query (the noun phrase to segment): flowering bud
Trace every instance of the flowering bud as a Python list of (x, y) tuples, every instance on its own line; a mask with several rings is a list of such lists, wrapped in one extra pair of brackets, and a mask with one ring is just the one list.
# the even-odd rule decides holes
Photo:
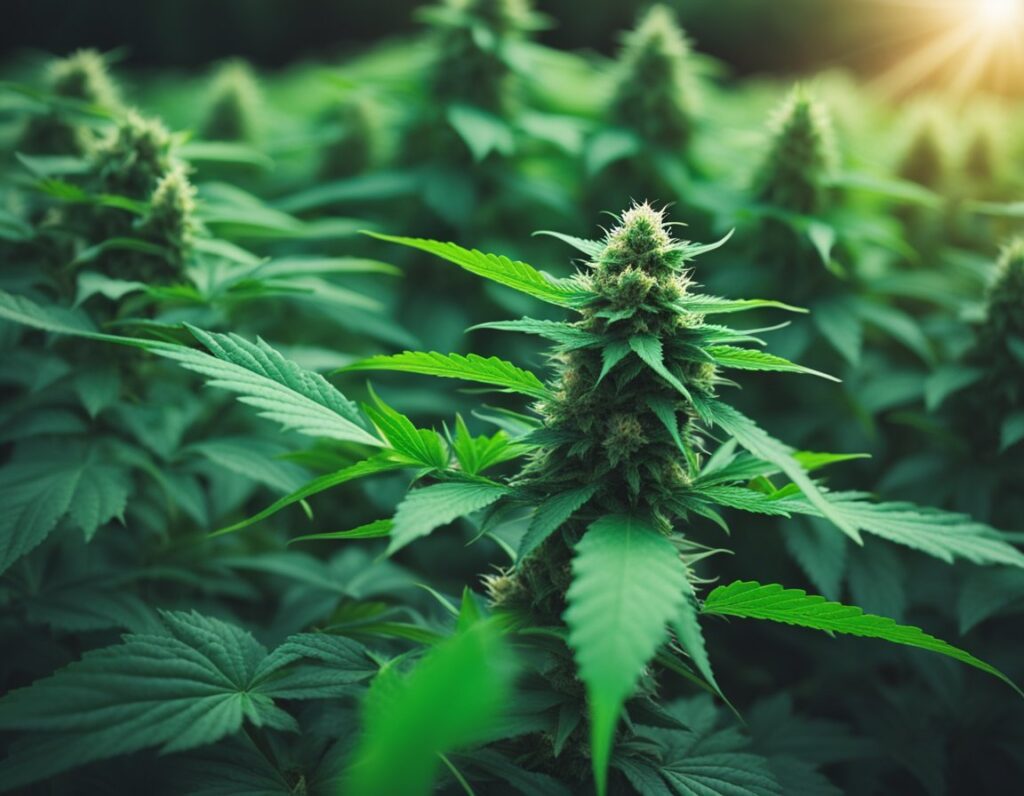
[[(79, 101), (115, 112), (121, 108), (119, 94), (107, 70), (106, 64), (101, 54), (94, 50), (80, 50), (65, 58), (54, 61), (47, 70), (46, 82), (53, 94), (60, 98)], [(22, 134), (17, 148), (24, 152), (50, 154), (83, 155), (89, 152), (94, 142), (94, 134), (89, 128), (55, 110), (44, 115), (32, 118)]]
[(129, 111), (116, 127), (103, 139), (97, 143), (93, 157), (93, 171), (97, 191), (121, 195), (140, 200), (148, 200), (157, 182), (173, 166), (170, 152), (172, 140), (170, 132), (158, 121), (146, 118), (134, 111)]
[(375, 154), (374, 145), (376, 130), (376, 121), (374, 117), (373, 108), (365, 98), (351, 98), (333, 108), (326, 123), (337, 127), (337, 136), (323, 150), (319, 173), (323, 179), (339, 179), (355, 175), (367, 170), (373, 162)]
[(228, 141), (250, 141), (255, 137), (262, 100), (260, 90), (256, 78), (248, 64), (240, 60), (233, 60), (222, 65), (213, 78), (203, 121), (199, 131), (203, 138)]
[(635, 130), (647, 141), (667, 149), (680, 150), (685, 149), (691, 137), (697, 101), (696, 83), (690, 58), (690, 46), (669, 8), (656, 4), (642, 16), (636, 28), (626, 34), (618, 65), (610, 111), (613, 122)]
[(195, 189), (190, 183), (183, 167), (176, 165), (158, 181), (150, 202), (149, 212), (141, 224), (141, 228), (145, 236), (166, 249), (172, 265), (179, 269), (183, 266), (192, 246), (195, 230)]
[(766, 157), (755, 179), (754, 190), (758, 201), (794, 213), (813, 215), (823, 210), (826, 203), (825, 180), (834, 169), (836, 160), (833, 130), (825, 108), (798, 86), (779, 110), (773, 122), (773, 137)]
[(442, 103), (465, 103), (500, 114), (506, 112), (511, 101), (509, 81), (512, 73), (506, 55), (507, 45), (514, 40), (523, 38), (540, 23), (527, 0), (444, 0), (443, 4), (428, 10), (428, 18), (438, 30), (438, 58), (433, 71), (433, 96)]

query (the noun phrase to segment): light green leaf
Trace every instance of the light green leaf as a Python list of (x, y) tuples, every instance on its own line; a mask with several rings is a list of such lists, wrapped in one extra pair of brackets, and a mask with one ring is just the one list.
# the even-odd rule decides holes
[(725, 700), (713, 672), (699, 621), (699, 610), (697, 596), (693, 587), (688, 578), (684, 578), (683, 598), (680, 602), (678, 613), (671, 620), (680, 646), (692, 660), (697, 670), (709, 685)]
[(703, 421), (717, 425), (737, 440), (740, 445), (756, 456), (779, 467), (801, 490), (815, 508), (860, 545), (861, 539), (857, 530), (827, 499), (824, 492), (809, 478), (805, 470), (793, 457), (793, 449), (769, 435), (750, 419), (737, 410), (721, 402), (707, 399), (694, 399), (694, 405)]
[(677, 307), (683, 311), (702, 314), (723, 314), (739, 312), (762, 308), (772, 308), (801, 313), (807, 313), (806, 309), (791, 306), (778, 301), (757, 299), (734, 300), (708, 295), (693, 294), (685, 296), (677, 301)]
[(42, 306), (25, 297), (19, 296), (0, 290), (0, 318), (45, 331), (73, 335), (88, 335), (96, 332), (95, 327), (84, 312), (55, 306)]
[(563, 307), (575, 307), (587, 302), (593, 295), (570, 280), (557, 280), (544, 274), (525, 263), (511, 260), (503, 255), (486, 254), (476, 250), (469, 250), (455, 244), (425, 239), (387, 235), (378, 233), (368, 232), (372, 237), (422, 250), (452, 262), (470, 272), (532, 296), (546, 302)]
[(966, 652), (911, 626), (901, 625), (889, 618), (865, 613), (858, 607), (828, 601), (823, 597), (809, 594), (799, 589), (787, 589), (777, 584), (764, 585), (750, 581), (737, 581), (726, 586), (718, 587), (710, 593), (704, 603), (703, 610), (705, 614), (760, 619), (825, 631), (878, 639), (942, 654), (988, 673), (1004, 681), (1020, 693), (1019, 689), (1000, 671)]
[(583, 330), (565, 322), (524, 318), (519, 320), (484, 323), (471, 327), (470, 331), (480, 329), (487, 329), (518, 332), (540, 336), (555, 342), (569, 350), (598, 346), (605, 342), (603, 337)]
[(385, 519), (371, 522), (347, 531), (327, 532), (305, 535), (293, 538), (288, 541), (289, 545), (294, 543), (315, 540), (350, 539), (361, 539), (385, 537), (391, 534), (393, 527), (393, 520)]
[(408, 467), (408, 463), (395, 461), (382, 454), (359, 462), (335, 472), (318, 477), (299, 489), (280, 499), (261, 511), (239, 522), (216, 531), (210, 536), (217, 536), (237, 531), (263, 520), (283, 509), (321, 492), (352, 480), (380, 473), (387, 472)]
[(463, 140), (478, 163), (485, 159), (492, 151), (507, 156), (515, 151), (515, 137), (513, 131), (503, 119), (472, 106), (462, 104), (450, 106), (447, 111), (448, 121)]
[(1018, 411), (1007, 416), (1003, 421), (1000, 431), (1000, 453), (1015, 445), (1024, 438), (1024, 411)]
[(435, 352), (415, 352), (407, 351), (401, 354), (370, 357), (342, 368), (338, 372), (365, 371), (379, 370), (415, 373), (463, 380), (499, 386), (507, 390), (542, 399), (549, 396), (548, 390), (534, 374), (496, 357), (485, 358), (478, 355), (442, 354)]
[(526, 445), (513, 442), (505, 431), (499, 431), (491, 436), (472, 436), (461, 415), (456, 416), (456, 432), (452, 445), (462, 471), (469, 475), (477, 475), (498, 464), (522, 456), (528, 449)]
[(790, 372), (813, 375), (835, 382), (841, 381), (830, 375), (797, 364), (778, 356), (766, 352), (727, 345), (714, 345), (706, 348), (706, 352), (712, 357), (717, 365), (727, 368), (752, 371)]
[(416, 539), (427, 535), (437, 528), (494, 503), (508, 492), (506, 487), (496, 484), (484, 482), (448, 482), (412, 490), (399, 505), (395, 515), (391, 543), (388, 549), (389, 556)]
[(375, 406), (364, 406), (364, 411), (384, 438), (397, 454), (414, 464), (441, 471), (447, 467), (449, 459), (448, 449), (443, 439), (433, 430), (416, 428), (412, 421), (383, 402), (371, 389), (370, 393)]
[(362, 796), (424, 796), (431, 792), (441, 756), (486, 737), (497, 719), (509, 705), (515, 664), (511, 651), (492, 622), (480, 622), (437, 645), (404, 677), (393, 662), (385, 667), (377, 677), (363, 706), (363, 731), (341, 791)]
[(319, 374), (303, 369), (283, 356), (261, 340), (252, 343), (237, 335), (212, 333), (188, 326), (194, 336), (212, 352), (212, 356), (201, 351), (183, 346), (160, 345), (151, 347), (154, 353), (178, 362), (181, 366), (206, 377), (210, 386), (222, 388), (239, 395), (239, 401), (257, 408), (261, 416), (308, 435), (381, 447), (385, 444), (365, 429), (356, 406)]
[(606, 792), (607, 771), (615, 729), (624, 701), (631, 695), (644, 668), (666, 638), (666, 624), (678, 615), (686, 583), (685, 567), (671, 542), (640, 519), (614, 514), (593, 523), (577, 545), (573, 564), (573, 581), (567, 594), (568, 608), (564, 617), (569, 629), (569, 645), (574, 651), (580, 677), (587, 687), (591, 718), (591, 744), (594, 773), (599, 794)]

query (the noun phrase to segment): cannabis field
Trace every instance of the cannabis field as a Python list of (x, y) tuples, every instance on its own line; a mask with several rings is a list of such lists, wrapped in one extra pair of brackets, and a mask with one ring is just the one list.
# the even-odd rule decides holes
[(841, 63), (831, 56), (785, 68), (757, 53), (787, 49), (772, 39), (786, 2), (745, 20), (724, 3), (694, 20), (700, 31), (766, 39), (740, 61), (703, 49), (684, 6), (623, 4), (627, 29), (599, 32), (601, 2), (589, 22), (515, 0), (448, 0), (395, 14), (394, 31), (275, 64), (245, 61), (227, 49), (195, 68), (153, 63), (92, 39), (62, 52), (23, 47), (4, 52), (0, 86), (0, 792), (35, 794), (477, 796), (918, 796), (1013, 794), (1024, 788), (1024, 220), (1024, 4), (1011, 0), (848, 3), (893, 20), (929, 14), (885, 63)]

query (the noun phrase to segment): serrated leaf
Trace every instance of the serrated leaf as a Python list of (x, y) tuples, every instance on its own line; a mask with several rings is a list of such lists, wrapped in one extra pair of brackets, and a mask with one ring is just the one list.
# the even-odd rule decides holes
[(522, 561), (559, 528), (580, 508), (590, 500), (598, 489), (598, 484), (591, 484), (554, 495), (548, 498), (537, 507), (532, 516), (528, 527), (520, 543), (517, 554), (517, 561)]
[(341, 368), (338, 372), (365, 371), (379, 370), (414, 373), (494, 385), (509, 391), (516, 392), (540, 399), (549, 397), (549, 391), (534, 374), (496, 357), (485, 358), (475, 354), (464, 355), (406, 351), (401, 354), (374, 356)]
[(482, 482), (448, 482), (412, 490), (399, 505), (394, 518), (391, 543), (388, 549), (389, 556), (416, 539), (427, 535), (437, 528), (449, 523), (456, 519), (484, 508), (495, 502), (508, 492), (507, 488), (497, 484)]
[(584, 303), (590, 299), (592, 294), (567, 280), (555, 280), (525, 263), (511, 260), (503, 255), (486, 254), (476, 250), (469, 250), (455, 244), (426, 239), (396, 236), (367, 232), (372, 237), (422, 250), (447, 260), (473, 273), (557, 306), (570, 308)]
[(826, 498), (824, 493), (808, 476), (803, 468), (793, 457), (793, 449), (770, 436), (753, 421), (734, 408), (716, 400), (700, 399), (693, 402), (702, 420), (719, 426), (752, 454), (779, 467), (800, 489), (814, 507), (857, 543), (861, 543), (859, 532)]
[(456, 432), (452, 445), (462, 471), (470, 475), (477, 475), (498, 464), (518, 457), (524, 454), (528, 448), (520, 444), (513, 442), (505, 431), (499, 431), (490, 436), (472, 436), (460, 414), (456, 419)]
[(766, 352), (727, 345), (708, 346), (705, 350), (714, 360), (717, 365), (727, 368), (751, 371), (791, 372), (817, 376), (835, 382), (841, 381), (833, 376), (797, 364), (778, 356)]
[(438, 470), (443, 470), (448, 466), (449, 454), (443, 439), (435, 431), (427, 429), (418, 429), (411, 420), (383, 402), (371, 389), (370, 393), (374, 402), (374, 406), (364, 406), (364, 412), (396, 453), (411, 463)]
[[(965, 515), (903, 502), (873, 503), (857, 493), (829, 493), (826, 498), (833, 508), (847, 523), (860, 530), (921, 551), (950, 563), (956, 558), (964, 558), (978, 564), (1002, 564), (1024, 568), (1024, 554), (1004, 540), (996, 530)], [(789, 511), (817, 514), (816, 506), (808, 512), (808, 505), (799, 500), (786, 500)]]
[(671, 543), (642, 520), (624, 515), (611, 515), (594, 522), (577, 545), (573, 562), (573, 581), (567, 593), (568, 608), (564, 617), (569, 629), (569, 645), (573, 649), (581, 680), (586, 684), (591, 717), (591, 741), (593, 768), (599, 794), (605, 793), (613, 736), (623, 703), (631, 695), (644, 668), (666, 637), (666, 626), (679, 610), (686, 581), (685, 567)]
[(356, 406), (319, 374), (303, 369), (283, 356), (261, 340), (252, 343), (237, 335), (210, 333), (189, 325), (189, 330), (213, 355), (183, 346), (162, 345), (152, 347), (153, 352), (177, 362), (183, 367), (206, 377), (208, 384), (237, 394), (240, 402), (256, 407), (261, 416), (304, 434), (380, 447), (384, 444), (365, 429)]
[(523, 318), (518, 320), (494, 322), (479, 324), (470, 328), (470, 330), (485, 329), (518, 332), (540, 336), (559, 344), (569, 350), (598, 346), (605, 342), (603, 337), (584, 330), (565, 322), (546, 320), (537, 320), (529, 318)]
[(122, 644), (86, 653), (82, 659), (27, 687), (12, 692), (0, 700), (0, 728), (33, 733), (32, 742), (0, 763), (0, 779), (7, 788), (22, 785), (92, 761), (154, 747), (170, 753), (213, 743), (241, 728), (243, 721), (285, 730), (297, 730), (295, 722), (265, 695), (251, 690), (257, 666), (267, 653), (248, 633), (219, 620), (192, 613), (164, 612), (164, 631), (160, 633), (127, 635)]
[(968, 653), (928, 634), (916, 627), (899, 624), (889, 618), (865, 613), (858, 607), (828, 601), (823, 597), (809, 594), (799, 589), (787, 589), (777, 584), (764, 585), (751, 581), (737, 581), (726, 586), (717, 587), (705, 598), (703, 613), (715, 615), (760, 619), (825, 631), (878, 639), (938, 653), (979, 669), (1002, 680), (1020, 693), (1016, 685), (998, 670)]
[(95, 333), (95, 327), (84, 312), (53, 306), (43, 306), (25, 297), (12, 294), (0, 289), (0, 318), (46, 331), (58, 333), (77, 335)]
[(671, 373), (666, 366), (663, 359), (663, 349), (661, 340), (654, 336), (646, 335), (634, 335), (629, 338), (629, 347), (651, 369), (685, 397), (690, 398), (689, 391), (676, 376)]
[(29, 450), (26, 455), (7, 463), (0, 471), (0, 551), (0, 572), (5, 571), (15, 561), (43, 542), (66, 516), (89, 540), (100, 526), (123, 514), (131, 485), (130, 476), (123, 468), (95, 458), (89, 450), (79, 445), (63, 445)]

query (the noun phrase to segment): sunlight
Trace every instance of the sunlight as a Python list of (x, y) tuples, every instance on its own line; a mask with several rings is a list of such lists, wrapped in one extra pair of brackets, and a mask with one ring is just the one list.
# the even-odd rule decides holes
[(1024, 90), (1024, 0), (868, 0), (878, 4), (910, 11), (896, 35), (914, 44), (904, 53), (903, 58), (884, 73), (878, 81), (881, 88), (890, 94), (899, 95), (926, 85), (943, 85), (956, 94), (965, 95), (983, 89), (1018, 92)]
[(987, 26), (1002, 26), (1021, 22), (1024, 18), (1024, 2), (1020, 0), (979, 0), (977, 13), (981, 23)]

